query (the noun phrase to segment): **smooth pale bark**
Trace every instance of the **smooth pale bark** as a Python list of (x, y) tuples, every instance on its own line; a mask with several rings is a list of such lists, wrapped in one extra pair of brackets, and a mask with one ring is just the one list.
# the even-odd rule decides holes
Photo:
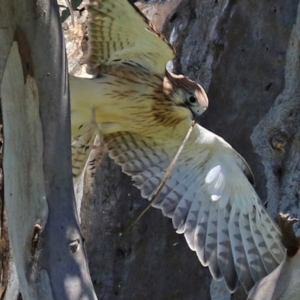
[[(2, 0), (0, 14), (0, 91), (4, 133), (4, 198), (7, 214), (10, 243), (23, 300), (60, 299), (96, 299), (90, 278), (84, 246), (76, 215), (71, 174), (70, 147), (70, 129), (67, 67), (58, 9), (56, 1), (40, 0)], [(5, 299), (14, 300), (19, 291), (12, 275), (6, 290)]]

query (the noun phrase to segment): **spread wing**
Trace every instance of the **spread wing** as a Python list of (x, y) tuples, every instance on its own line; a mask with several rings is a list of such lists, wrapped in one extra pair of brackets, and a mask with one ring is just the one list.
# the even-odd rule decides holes
[[(229, 290), (234, 291), (239, 279), (248, 291), (254, 283), (276, 268), (283, 259), (284, 251), (280, 241), (280, 233), (276, 225), (269, 216), (249, 181), (245, 173), (248, 167), (238, 154), (222, 139), (196, 124), (193, 134), (186, 145), (169, 178), (153, 206), (159, 208), (165, 216), (172, 218), (173, 224), (178, 233), (184, 234), (189, 247), (195, 252), (203, 265), (208, 266), (213, 277), (217, 280), (224, 278)], [(121, 166), (123, 171), (131, 176), (136, 185), (141, 191), (142, 196), (149, 199), (155, 192), (163, 176), (181, 141), (147, 138), (125, 132), (121, 132), (104, 136), (110, 156)]]
[(87, 7), (90, 15), (89, 32), (89, 56), (87, 60), (88, 65), (93, 69), (100, 69), (104, 66), (112, 66), (124, 63), (129, 63), (146, 69), (153, 73), (164, 74), (166, 65), (169, 60), (173, 59), (175, 54), (173, 48), (166, 40), (144, 16), (135, 8), (126, 1), (96, 0)]

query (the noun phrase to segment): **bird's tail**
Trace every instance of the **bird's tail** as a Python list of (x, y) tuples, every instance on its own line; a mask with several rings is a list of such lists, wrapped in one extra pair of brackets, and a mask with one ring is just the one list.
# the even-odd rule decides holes
[(86, 125), (82, 125), (82, 134), (77, 136), (72, 143), (72, 169), (73, 179), (75, 183), (77, 179), (81, 174), (85, 168), (89, 159), (90, 154), (95, 145), (96, 139), (98, 132), (94, 125), (95, 124), (88, 124)]

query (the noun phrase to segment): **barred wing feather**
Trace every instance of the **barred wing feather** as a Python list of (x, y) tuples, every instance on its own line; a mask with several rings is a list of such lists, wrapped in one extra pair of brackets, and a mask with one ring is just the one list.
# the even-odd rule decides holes
[[(217, 280), (224, 278), (229, 290), (234, 291), (239, 279), (248, 291), (256, 282), (277, 267), (284, 257), (284, 251), (280, 241), (280, 233), (276, 225), (269, 216), (248, 179), (250, 173), (247, 165), (241, 157), (222, 139), (197, 124), (194, 129), (194, 133), (186, 145), (171, 174), (153, 206), (160, 209), (165, 216), (172, 218), (173, 224), (178, 233), (183, 234), (190, 248), (197, 253), (198, 258), (204, 266), (208, 266), (213, 277)], [(150, 199), (156, 191), (167, 168), (181, 142), (160, 139), (148, 138), (126, 132), (119, 132), (104, 136), (111, 158), (122, 167), (123, 172), (131, 176), (136, 185), (141, 191), (143, 197)]]
[(149, 70), (151, 72), (161, 74), (165, 74), (165, 67), (167, 62), (174, 58), (175, 54), (173, 48), (167, 41), (144, 16), (133, 6), (126, 1), (95, 0), (87, 7), (90, 15), (89, 34), (89, 56), (87, 62), (90, 67), (94, 69), (99, 68), (100, 74), (102, 66), (116, 66), (128, 62)]

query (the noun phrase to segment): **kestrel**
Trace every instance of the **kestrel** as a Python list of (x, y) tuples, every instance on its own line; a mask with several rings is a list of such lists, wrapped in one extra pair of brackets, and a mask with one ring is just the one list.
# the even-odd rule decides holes
[[(166, 63), (174, 58), (174, 50), (150, 22), (126, 1), (96, 0), (88, 6), (90, 16), (89, 33), (89, 50), (88, 65), (97, 75), (93, 80), (70, 77), (72, 132), (75, 139), (73, 146), (73, 172), (76, 177), (81, 172), (88, 150), (98, 132), (102, 135), (107, 149), (111, 158), (122, 167), (122, 171), (131, 176), (137, 188), (141, 190), (142, 197), (150, 199), (154, 195), (169, 164), (191, 125), (191, 121), (201, 115), (208, 106), (208, 100), (205, 92), (200, 85), (181, 75), (176, 75), (166, 70)], [(229, 144), (220, 137), (196, 124), (170, 176), (153, 206), (162, 210), (163, 214), (172, 219), (174, 227), (179, 234), (184, 234), (189, 247), (195, 252), (203, 265), (208, 266), (214, 279), (219, 280), (223, 278), (231, 292), (235, 291), (239, 279), (247, 291), (260, 279), (275, 269), (284, 257), (284, 250), (280, 241), (280, 233), (277, 227), (264, 208), (252, 185), (252, 174), (246, 162)]]

